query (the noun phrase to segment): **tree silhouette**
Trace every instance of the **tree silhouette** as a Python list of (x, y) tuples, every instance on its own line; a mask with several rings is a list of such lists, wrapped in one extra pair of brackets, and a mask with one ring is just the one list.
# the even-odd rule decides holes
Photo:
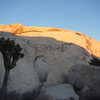
[(3, 57), (5, 70), (4, 81), (3, 79), (2, 89), (0, 90), (4, 91), (2, 92), (6, 94), (7, 90), (7, 84), (10, 70), (14, 68), (15, 67), (17, 62), (19, 59), (24, 57), (24, 54), (22, 53), (21, 52), (22, 49), (19, 44), (15, 44), (15, 41), (14, 40), (6, 39), (2, 37), (1, 39), (0, 37), (0, 51)]

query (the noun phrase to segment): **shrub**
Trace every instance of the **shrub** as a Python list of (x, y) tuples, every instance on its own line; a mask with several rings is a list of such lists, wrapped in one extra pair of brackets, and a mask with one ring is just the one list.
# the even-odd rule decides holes
[(39, 95), (40, 91), (41, 90), (36, 89), (38, 90), (34, 90), (26, 92), (22, 95), (23, 99), (21, 100), (35, 100), (38, 95)]
[(21, 100), (21, 95), (15, 92), (16, 91), (8, 92), (6, 94), (2, 93), (2, 90), (0, 93), (0, 100)]
[(72, 97), (71, 97), (68, 99), (64, 98), (66, 99), (61, 99), (55, 98), (55, 99), (51, 96), (45, 96), (47, 95), (39, 97), (36, 99), (34, 100), (76, 100)]
[(0, 100), (35, 100), (38, 95), (39, 95), (40, 91), (37, 89), (38, 90), (34, 90), (26, 92), (22, 94), (20, 94), (14, 91), (10, 92), (5, 93), (7, 94), (2, 93), (2, 91), (0, 91)]

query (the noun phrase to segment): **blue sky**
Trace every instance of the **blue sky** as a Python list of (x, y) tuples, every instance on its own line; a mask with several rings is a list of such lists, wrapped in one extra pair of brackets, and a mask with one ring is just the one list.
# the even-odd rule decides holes
[(74, 31), (81, 32), (87, 35), (100, 41), (100, 0), (0, 0), (0, 24), (6, 24), (4, 25), (10, 24), (19, 23), (23, 24), (27, 26), (35, 26), (50, 27), (54, 27), (66, 29)]

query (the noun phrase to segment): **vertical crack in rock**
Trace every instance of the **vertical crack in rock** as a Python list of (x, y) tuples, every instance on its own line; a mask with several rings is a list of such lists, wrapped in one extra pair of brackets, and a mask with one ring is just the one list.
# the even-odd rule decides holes
[[(41, 51), (40, 48), (39, 48), (35, 46), (35, 54), (37, 55), (35, 57), (33, 61), (33, 65), (35, 67), (40, 83), (41, 89), (43, 86), (45, 81), (46, 82), (48, 75), (49, 72), (44, 69), (44, 65), (42, 65), (42, 64), (46, 64), (47, 66), (46, 57), (44, 56), (44, 54), (41, 54), (41, 52), (40, 52)], [(40, 62), (41, 64), (39, 64)], [(41, 49), (42, 49), (42, 48)], [(40, 50), (40, 51), (39, 51)], [(39, 65), (38, 64), (39, 64)]]

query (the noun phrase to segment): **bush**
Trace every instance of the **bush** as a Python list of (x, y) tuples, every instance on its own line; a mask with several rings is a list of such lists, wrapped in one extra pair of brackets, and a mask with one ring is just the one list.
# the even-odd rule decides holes
[(7, 92), (6, 94), (1, 91), (0, 92), (0, 100), (35, 100), (38, 95), (39, 95), (40, 91), (39, 89), (35, 90), (34, 90), (26, 92), (22, 94), (20, 94), (14, 91), (11, 92)]
[(61, 99), (55, 98), (55, 99), (51, 96), (41, 96), (36, 99), (34, 100), (76, 100), (72, 97), (71, 97), (68, 99), (64, 98), (66, 99)]
[(1, 92), (0, 93), (0, 100), (21, 100), (21, 95), (17, 93), (14, 91), (10, 92), (7, 92), (9, 93), (5, 94)]
[[(33, 90), (29, 92), (29, 91), (22, 94), (18, 94), (17, 92), (13, 91), (12, 92), (9, 92), (6, 94), (6, 96), (4, 95), (3, 97), (3, 94), (0, 92), (0, 100), (53, 100), (53, 97), (50, 96), (41, 96), (39, 97), (40, 91), (38, 91), (38, 89), (37, 90)], [(70, 97), (69, 99), (59, 99), (57, 98), (55, 100), (75, 100), (73, 97)], [(5, 96), (5, 97), (4, 96)]]
[(39, 97), (35, 100), (52, 100), (52, 97), (48, 96), (42, 96), (40, 97)]
[(23, 99), (21, 100), (35, 100), (38, 95), (39, 95), (40, 91), (41, 90), (36, 89), (38, 90), (33, 90), (25, 93), (22, 95)]
[(7, 95), (6, 100), (21, 100), (21, 95), (13, 91), (14, 92), (7, 93)]

